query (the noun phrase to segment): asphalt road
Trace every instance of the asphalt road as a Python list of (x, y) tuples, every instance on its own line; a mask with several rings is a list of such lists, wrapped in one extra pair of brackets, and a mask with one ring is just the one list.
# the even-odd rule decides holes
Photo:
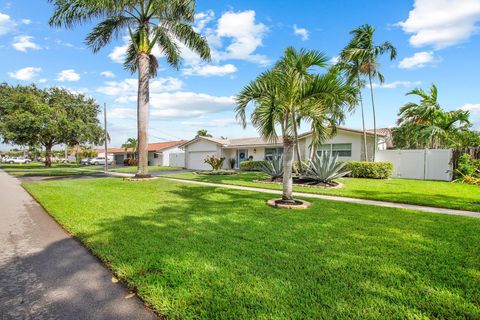
[(141, 301), (120, 283), (112, 283), (112, 273), (107, 269), (78, 242), (67, 234), (24, 190), (17, 179), (0, 170), (0, 319), (158, 319), (152, 312), (145, 308)]

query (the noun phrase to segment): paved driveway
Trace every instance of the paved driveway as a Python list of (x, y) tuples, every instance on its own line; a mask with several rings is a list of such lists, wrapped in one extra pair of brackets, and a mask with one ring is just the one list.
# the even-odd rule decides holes
[(67, 234), (21, 187), (18, 180), (0, 170), (0, 319), (158, 319), (155, 315), (144, 307), (141, 301), (133, 295), (120, 283), (112, 283), (112, 274), (78, 242)]

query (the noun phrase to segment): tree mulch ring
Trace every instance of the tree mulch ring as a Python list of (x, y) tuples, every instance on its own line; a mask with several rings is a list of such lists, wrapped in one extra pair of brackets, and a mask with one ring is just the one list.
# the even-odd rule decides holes
[(302, 200), (298, 200), (288, 201), (281, 199), (271, 199), (267, 201), (267, 205), (268, 205), (274, 208), (285, 209), (306, 209), (310, 207), (312, 203)]
[[(343, 184), (339, 182), (334, 181), (330, 183), (319, 182), (311, 179), (299, 178), (293, 178), (293, 183), (294, 185), (306, 187), (335, 189), (344, 187), (343, 186)], [(282, 178), (278, 178), (276, 179), (262, 179), (254, 180), (253, 182), (269, 183), (274, 184), (282, 184), (283, 182)]]

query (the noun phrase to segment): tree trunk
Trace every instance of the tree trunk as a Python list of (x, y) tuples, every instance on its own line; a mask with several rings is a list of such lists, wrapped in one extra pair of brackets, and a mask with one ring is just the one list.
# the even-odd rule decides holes
[(291, 137), (284, 136), (283, 139), (284, 152), (283, 157), (283, 165), (284, 169), (283, 180), (283, 189), (282, 200), (294, 202), (292, 193), (293, 189), (292, 171), (293, 167), (294, 153), (294, 142)]
[(298, 167), (300, 173), (304, 172), (303, 171), (302, 157), (301, 156), (298, 138), (297, 124), (296, 121), (295, 117), (292, 113), (292, 118), (294, 130), (295, 149), (296, 155), (297, 155)]
[(374, 95), (373, 90), (371, 73), (369, 73), (369, 81), (371, 97), (372, 107), (373, 116), (374, 136), (374, 141), (372, 161), (375, 162), (377, 147), (378, 147), (377, 138), (376, 118), (375, 106), (374, 99)]
[(48, 143), (45, 145), (46, 151), (45, 162), (45, 166), (50, 168), (52, 163), (51, 159), (52, 151), (52, 147), (53, 147), (52, 143)]
[(148, 54), (141, 52), (138, 59), (138, 95), (137, 116), (138, 138), (138, 145), (137, 149), (138, 155), (138, 168), (136, 176), (138, 178), (143, 178), (150, 177), (148, 169), (148, 126), (149, 92), (149, 66), (150, 62)]
[(361, 109), (362, 124), (363, 134), (364, 154), (364, 160), (367, 161), (368, 161), (368, 151), (367, 140), (365, 123), (364, 108), (362, 95), (360, 89), (361, 91), (360, 84), (360, 79), (358, 76), (358, 81), (359, 97)]

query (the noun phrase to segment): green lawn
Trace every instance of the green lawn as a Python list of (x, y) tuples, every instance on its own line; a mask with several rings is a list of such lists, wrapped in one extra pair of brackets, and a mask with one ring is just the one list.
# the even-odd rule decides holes
[[(24, 164), (0, 164), (0, 169), (5, 171), (12, 175), (19, 176), (63, 176), (76, 175), (93, 174), (96, 172), (83, 171), (83, 166), (76, 164), (52, 164), (52, 167), (48, 168), (42, 163), (34, 162), (36, 163)], [(94, 169), (99, 167), (88, 167), (88, 169)]]
[[(382, 180), (345, 178), (338, 180), (344, 184), (344, 187), (339, 189), (325, 189), (319, 188), (294, 186), (294, 191), (350, 197), (403, 203), (476, 211), (480, 211), (480, 187), (472, 185), (438, 181), (426, 181), (403, 179), (388, 179)], [(268, 178), (264, 174), (256, 172), (241, 172), (237, 175), (223, 176), (200, 175), (190, 172), (176, 174), (170, 175), (167, 177), (219, 183), (281, 190), (281, 184), (271, 184), (253, 181), (257, 179)]]
[[(159, 171), (170, 171), (181, 170), (183, 169), (179, 167), (161, 166), (149, 166), (149, 170), (150, 172)], [(136, 173), (138, 169), (137, 170), (137, 166), (128, 166), (128, 167), (113, 169), (109, 170), (115, 172), (132, 173)]]
[(312, 208), (302, 211), (277, 210), (264, 205), (272, 195), (178, 183), (161, 179), (139, 182), (107, 178), (87, 180), (26, 183), (26, 187), (65, 228), (77, 237), (131, 286), (137, 288), (139, 295), (155, 310), (171, 319), (432, 319), (478, 319), (480, 312), (480, 219), (326, 201), (314, 200)]

